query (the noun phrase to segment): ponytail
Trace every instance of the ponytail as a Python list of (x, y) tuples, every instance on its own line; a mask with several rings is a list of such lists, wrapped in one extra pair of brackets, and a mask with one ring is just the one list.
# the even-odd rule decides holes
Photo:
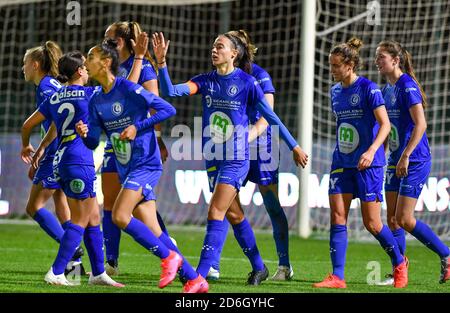
[(44, 45), (32, 48), (27, 50), (25, 54), (25, 58), (30, 58), (34, 61), (38, 62), (42, 71), (46, 74), (54, 77), (58, 77), (58, 62), (62, 55), (61, 49), (55, 42), (51, 41), (46, 41)]
[(242, 69), (247, 73), (251, 74), (252, 68), (252, 64), (254, 59), (254, 55), (256, 52), (256, 47), (252, 44), (243, 39), (233, 31), (231, 31), (224, 34), (223, 35), (231, 41), (234, 46), (234, 48), (238, 50), (238, 54), (234, 62), (234, 65)]

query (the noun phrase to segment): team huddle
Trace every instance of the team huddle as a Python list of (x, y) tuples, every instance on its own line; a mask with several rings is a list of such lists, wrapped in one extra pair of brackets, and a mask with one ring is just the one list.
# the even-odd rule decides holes
[[(31, 167), (28, 175), (33, 182), (26, 210), (47, 234), (60, 244), (57, 256), (44, 278), (47, 283), (55, 285), (73, 285), (66, 276), (75, 269), (84, 275), (82, 239), (90, 260), (89, 284), (125, 287), (110, 277), (119, 275), (119, 248), (122, 230), (162, 261), (159, 288), (165, 288), (179, 275), (185, 293), (205, 293), (209, 291), (208, 280), (219, 280), (221, 252), (231, 223), (236, 240), (252, 266), (246, 284), (258, 285), (269, 278), (269, 271), (259, 252), (251, 225), (245, 216), (239, 200), (239, 189), (249, 181), (258, 185), (271, 221), (279, 264), (271, 280), (291, 280), (294, 274), (289, 258), (289, 235), (287, 219), (278, 199), (278, 164), (274, 167), (270, 156), (280, 152), (272, 146), (277, 130), (291, 151), (296, 165), (307, 166), (308, 157), (273, 110), (275, 89), (269, 74), (253, 62), (256, 49), (245, 30), (231, 31), (217, 36), (211, 50), (211, 62), (215, 69), (208, 73), (200, 74), (181, 84), (172, 84), (166, 61), (169, 43), (160, 32), (151, 36), (154, 59), (148, 51), (149, 38), (136, 22), (115, 22), (107, 28), (103, 42), (91, 48), (85, 57), (79, 50), (63, 54), (58, 45), (51, 41), (25, 51), (23, 70), (25, 79), (36, 86), (36, 111), (23, 123), (21, 158)], [(379, 72), (389, 81), (381, 91), (375, 83), (355, 73), (360, 65), (359, 50), (363, 43), (353, 37), (349, 42), (335, 46), (329, 56), (331, 72), (337, 84), (332, 87), (330, 97), (337, 123), (336, 148), (333, 154), (329, 189), (331, 213), (330, 252), (333, 270), (323, 281), (312, 285), (317, 288), (346, 288), (344, 273), (347, 244), (347, 220), (351, 199), (360, 198), (364, 224), (392, 259), (392, 280), (383, 282), (402, 289), (408, 282), (408, 260), (406, 256), (405, 229), (438, 255), (441, 261), (441, 284), (450, 278), (449, 249), (433, 232), (429, 226), (414, 218), (414, 207), (431, 168), (431, 155), (425, 131), (426, 127), (424, 112), (426, 97), (414, 74), (409, 53), (397, 41), (380, 42), (376, 52), (376, 62)], [(171, 98), (202, 94), (202, 149), (212, 197), (209, 204), (204, 241), (196, 269), (185, 258), (169, 233), (157, 209), (155, 189), (163, 172), (163, 163), (169, 155), (161, 136), (161, 122), (176, 117), (176, 109), (160, 96)], [(102, 131), (107, 138), (101, 171), (104, 202), (102, 216), (96, 198), (96, 174), (92, 152), (99, 144)], [(37, 150), (30, 143), (31, 129), (41, 124), (42, 139)], [(384, 176), (389, 225), (383, 225), (381, 219)], [(51, 196), (54, 200), (56, 217), (44, 207)], [(385, 150), (391, 150), (385, 175)], [(87, 86), (89, 78), (98, 83), (97, 87)], [(256, 150), (270, 153), (256, 153), (255, 159), (249, 156)]]

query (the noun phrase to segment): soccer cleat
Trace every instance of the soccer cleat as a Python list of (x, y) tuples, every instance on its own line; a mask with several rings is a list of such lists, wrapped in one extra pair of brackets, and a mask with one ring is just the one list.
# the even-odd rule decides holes
[(385, 277), (386, 279), (375, 284), (378, 286), (389, 286), (394, 285), (394, 279), (393, 274), (386, 274)]
[(170, 252), (169, 256), (161, 260), (161, 265), (162, 271), (161, 273), (158, 287), (163, 288), (170, 284), (175, 278), (178, 270), (181, 266), (183, 261), (180, 255), (174, 251), (170, 250)]
[(405, 257), (403, 262), (400, 264), (394, 267), (393, 275), (394, 279), (394, 287), (397, 288), (404, 288), (407, 286), (408, 282), (408, 268), (409, 262), (407, 258)]
[[(386, 274), (385, 277), (386, 279), (380, 282), (376, 283), (377, 286), (389, 286), (394, 285), (394, 278), (393, 274)], [(407, 257), (405, 255), (404, 257), (406, 264), (407, 270), (409, 267), (409, 261)]]
[(108, 276), (106, 272), (104, 272), (101, 274), (96, 276), (90, 275), (89, 278), (88, 284), (93, 285), (111, 286), (119, 288), (125, 287), (126, 286), (122, 284), (115, 281), (110, 277)]
[(118, 260), (111, 259), (110, 261), (109, 259), (105, 265), (106, 274), (107, 274), (110, 276), (118, 276), (120, 272), (119, 271)]
[(255, 285), (260, 285), (262, 281), (266, 280), (268, 278), (269, 274), (268, 268), (267, 268), (265, 264), (263, 270), (257, 271), (253, 271), (248, 274), (247, 284), (257, 286)]
[(292, 267), (293, 266), (280, 266), (282, 265), (278, 266), (276, 273), (271, 277), (271, 280), (278, 281), (287, 281), (291, 280), (294, 274)]
[(44, 277), (44, 280), (49, 284), (53, 285), (57, 285), (72, 286), (73, 284), (67, 280), (67, 279), (64, 274), (55, 275), (53, 272), (52, 266)]
[(345, 280), (341, 279), (337, 276), (333, 274), (328, 274), (326, 278), (321, 282), (320, 282), (313, 284), (314, 289), (315, 288), (328, 288), (339, 289), (343, 289), (347, 288)]
[(446, 282), (448, 280), (450, 280), (450, 257), (446, 257), (446, 258), (441, 259), (441, 271), (439, 283), (442, 284)]
[(209, 289), (209, 285), (207, 281), (199, 274), (196, 279), (189, 280), (184, 284), (182, 293), (207, 293)]
[(81, 261), (70, 261), (67, 265), (64, 271), (65, 276), (72, 275), (78, 275), (82, 276), (86, 275), (86, 272), (84, 267)]
[(210, 267), (209, 271), (206, 277), (206, 280), (211, 281), (215, 281), (219, 280), (220, 275), (220, 271), (215, 269), (212, 267)]

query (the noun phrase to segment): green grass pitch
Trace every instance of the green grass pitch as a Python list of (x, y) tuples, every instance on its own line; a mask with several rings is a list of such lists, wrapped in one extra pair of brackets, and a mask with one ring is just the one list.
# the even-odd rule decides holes
[[(450, 291), (450, 283), (441, 285), (438, 283), (440, 268), (438, 257), (419, 243), (408, 240), (407, 254), (410, 260), (409, 283), (407, 289), (397, 290), (392, 287), (373, 286), (367, 283), (367, 278), (373, 268), (367, 269), (369, 262), (379, 261), (381, 278), (390, 271), (390, 263), (387, 256), (375, 241), (354, 243), (350, 240), (347, 254), (346, 279), (348, 286), (347, 290), (320, 290), (312, 288), (312, 283), (322, 280), (331, 268), (328, 241), (311, 239), (303, 240), (291, 234), (290, 241), (290, 258), (295, 273), (293, 281), (281, 282), (265, 281), (261, 286), (251, 287), (245, 285), (247, 273), (252, 269), (230, 231), (222, 256), (221, 269), (221, 277), (219, 281), (210, 283), (210, 293), (302, 293), (325, 292), (372, 293), (376, 292), (387, 293), (395, 292), (446, 293)], [(57, 244), (51, 239), (35, 224), (28, 225), (2, 224), (0, 226), (0, 293), (98, 293), (117, 292), (148, 293), (161, 292), (180, 293), (182, 287), (178, 279), (161, 291), (157, 286), (160, 271), (159, 260), (136, 243), (126, 234), (122, 232), (120, 264), (121, 275), (116, 280), (127, 285), (122, 289), (88, 286), (87, 277), (83, 277), (81, 286), (66, 287), (46, 285), (43, 279), (57, 254)], [(169, 227), (181, 250), (191, 264), (197, 265), (204, 235), (204, 228)], [(262, 256), (272, 276), (277, 266), (277, 260), (274, 242), (270, 233), (256, 232), (257, 242)], [(84, 256), (83, 261), (88, 271), (90, 267), (88, 257)]]

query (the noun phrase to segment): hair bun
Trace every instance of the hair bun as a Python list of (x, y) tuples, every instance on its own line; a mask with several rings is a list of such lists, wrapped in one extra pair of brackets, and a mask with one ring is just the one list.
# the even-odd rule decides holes
[(68, 82), (69, 81), (69, 77), (68, 77), (65, 75), (59, 74), (56, 78), (59, 82), (64, 83)]
[(354, 37), (353, 37), (347, 41), (347, 45), (353, 49), (354, 49), (359, 52), (359, 51), (363, 45), (363, 43), (361, 39)]

